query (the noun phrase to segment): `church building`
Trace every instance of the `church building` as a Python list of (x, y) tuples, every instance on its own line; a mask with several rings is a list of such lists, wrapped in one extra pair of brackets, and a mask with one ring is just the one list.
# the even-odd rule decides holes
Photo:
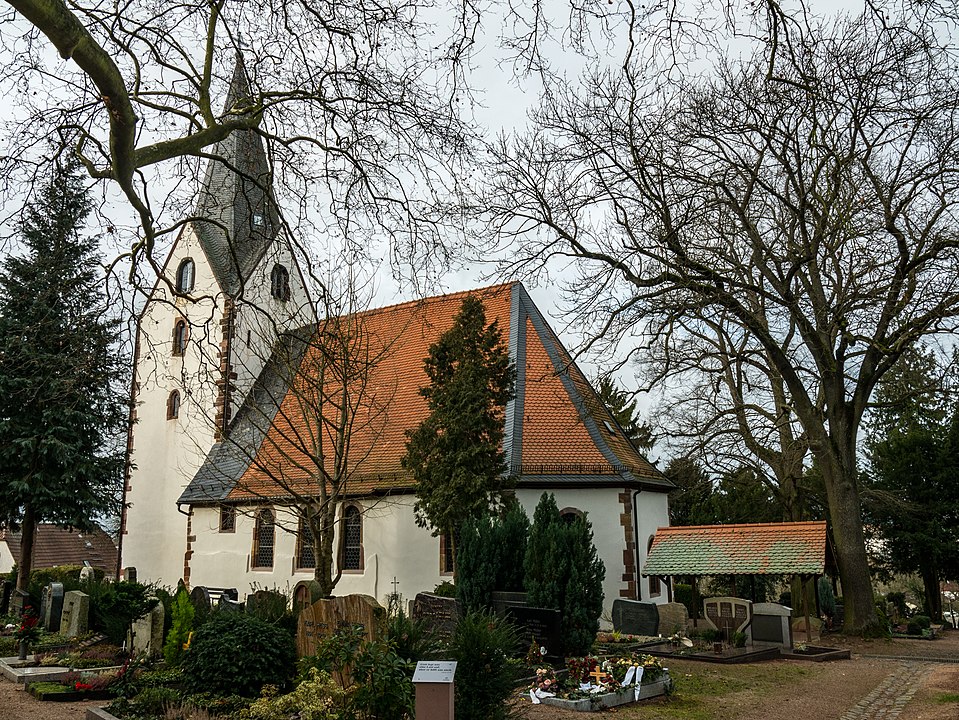
[[(413, 482), (401, 465), (407, 434), (427, 416), (426, 400), (418, 392), (428, 383), (423, 364), (429, 348), (452, 324), (467, 293), (455, 293), (332, 318), (313, 305), (291, 249), (280, 233), (271, 195), (269, 167), (259, 137), (246, 130), (221, 141), (208, 167), (195, 217), (183, 226), (140, 320), (133, 391), (137, 421), (131, 431), (121, 547), (122, 566), (136, 566), (140, 580), (238, 588), (242, 597), (256, 587), (287, 587), (312, 578), (316, 560), (296, 502), (317, 492), (317, 464), (344, 479), (345, 494), (338, 503), (334, 562), (341, 575), (335, 594), (364, 593), (383, 601), (394, 588), (409, 599), (452, 577), (452, 544), (415, 524)], [(606, 564), (605, 608), (617, 597), (665, 602), (658, 578), (640, 577), (655, 529), (668, 524), (667, 493), (674, 487), (633, 446), (519, 282), (469, 291), (484, 302), (487, 323), (496, 321), (516, 369), (516, 394), (506, 409), (504, 449), (519, 501), (530, 517), (543, 491), (552, 492), (562, 513), (588, 514), (598, 554)], [(227, 101), (227, 111), (250, 94), (239, 65)], [(333, 378), (345, 390), (339, 398), (324, 391)]]

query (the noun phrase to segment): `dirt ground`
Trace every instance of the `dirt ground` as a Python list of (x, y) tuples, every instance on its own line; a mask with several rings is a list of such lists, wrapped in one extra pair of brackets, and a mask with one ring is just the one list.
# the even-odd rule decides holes
[[(935, 641), (873, 641), (849, 640), (836, 636), (826, 637), (821, 644), (837, 647), (849, 647), (853, 653), (853, 660), (822, 663), (784, 661), (728, 666), (672, 660), (668, 664), (676, 684), (676, 692), (670, 697), (605, 712), (602, 716), (633, 720), (824, 720), (836, 720), (904, 665), (897, 657), (910, 657), (918, 661), (941, 659), (954, 662), (931, 665), (923, 677), (919, 690), (900, 715), (901, 720), (957, 720), (959, 714), (959, 630)], [(8, 681), (0, 680), (0, 720), (83, 720), (87, 707), (104, 703), (67, 703), (39, 702)], [(530, 720), (582, 720), (585, 715), (538, 706), (518, 698), (516, 708)]]

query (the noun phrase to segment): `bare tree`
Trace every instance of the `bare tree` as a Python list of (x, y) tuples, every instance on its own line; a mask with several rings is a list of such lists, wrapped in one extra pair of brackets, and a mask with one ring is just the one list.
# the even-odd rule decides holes
[(560, 255), (580, 261), (583, 314), (599, 319), (601, 334), (621, 324), (658, 345), (703, 329), (702, 317), (720, 313), (759, 347), (770, 378), (779, 378), (825, 481), (849, 632), (869, 631), (876, 623), (864, 540), (856, 455), (859, 426), (877, 381), (917, 337), (955, 330), (959, 299), (959, 264), (954, 206), (959, 192), (959, 91), (948, 46), (936, 36), (935, 7), (921, 24), (883, 12), (828, 24), (804, 18), (742, 62), (719, 58), (713, 71), (672, 83), (647, 83), (640, 63), (627, 63), (623, 71), (594, 72), (581, 87), (554, 87), (535, 114), (532, 133), (498, 146), (499, 178), (489, 206), (500, 237), (524, 239), (523, 262), (540, 267), (544, 258)]

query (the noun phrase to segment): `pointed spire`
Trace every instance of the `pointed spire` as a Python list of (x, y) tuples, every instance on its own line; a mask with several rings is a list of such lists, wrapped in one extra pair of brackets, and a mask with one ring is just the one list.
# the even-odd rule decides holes
[[(240, 293), (247, 278), (274, 238), (279, 224), (273, 194), (270, 166), (260, 137), (252, 130), (235, 131), (211, 148), (210, 153), (215, 156), (208, 161), (197, 204), (195, 225), (204, 251), (223, 290), (234, 297)], [(238, 52), (224, 107), (224, 116), (254, 103), (242, 55)]]

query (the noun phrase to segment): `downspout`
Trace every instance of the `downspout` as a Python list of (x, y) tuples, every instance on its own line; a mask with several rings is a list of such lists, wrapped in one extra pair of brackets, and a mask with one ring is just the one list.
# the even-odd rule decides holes
[(639, 515), (638, 517), (638, 498), (642, 489), (638, 489), (633, 492), (632, 501), (633, 528), (634, 538), (634, 559), (636, 570), (636, 600), (642, 600), (642, 585), (643, 577), (641, 573), (640, 556)]

